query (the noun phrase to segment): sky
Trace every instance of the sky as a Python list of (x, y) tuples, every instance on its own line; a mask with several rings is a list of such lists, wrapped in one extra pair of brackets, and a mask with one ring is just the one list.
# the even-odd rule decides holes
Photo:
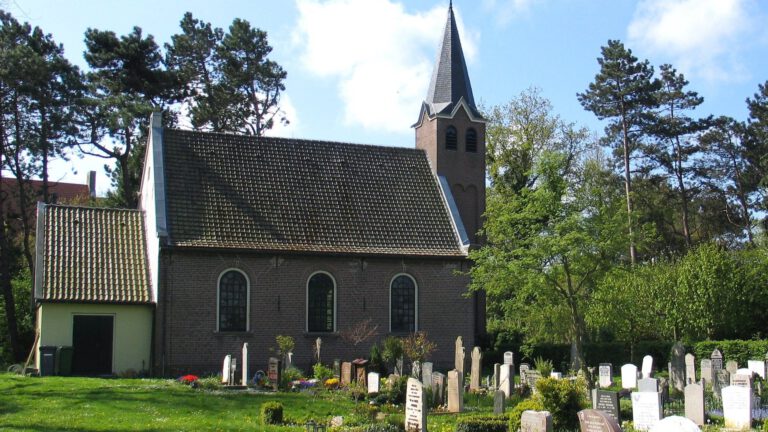
[[(0, 0), (0, 4), (20, 20), (41, 28), (63, 46), (68, 59), (85, 70), (83, 34), (87, 28), (110, 30), (122, 36), (138, 25), (162, 46), (179, 30), (178, 23), (187, 10), (195, 17), (226, 29), (234, 18), (242, 18), (266, 32), (273, 50), (270, 57), (288, 71), (281, 105), (291, 123), (269, 132), (277, 136), (396, 146), (415, 146), (413, 125), (424, 100), (447, 16), (448, 0), (252, 0), (124, 1), (100, 0)], [(704, 97), (704, 102), (693, 115), (727, 115), (744, 121), (748, 114), (745, 102), (768, 77), (768, 0), (457, 0), (453, 1), (476, 102), (487, 107), (503, 104), (530, 87), (538, 87), (563, 119), (600, 132), (604, 125), (580, 106), (575, 94), (585, 91), (599, 69), (597, 58), (609, 39), (620, 39), (639, 59), (648, 59), (654, 67), (669, 62), (690, 81), (689, 88)], [(87, 170), (98, 171), (98, 192), (102, 196), (110, 186), (103, 169), (104, 160), (71, 158), (69, 162), (56, 163), (53, 180), (84, 183)]]

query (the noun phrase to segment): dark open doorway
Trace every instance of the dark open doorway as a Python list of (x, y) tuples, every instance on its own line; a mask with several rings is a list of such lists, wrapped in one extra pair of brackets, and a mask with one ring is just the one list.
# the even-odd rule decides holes
[(114, 317), (109, 315), (74, 315), (73, 320), (73, 373), (79, 375), (107, 375), (112, 373), (113, 331)]

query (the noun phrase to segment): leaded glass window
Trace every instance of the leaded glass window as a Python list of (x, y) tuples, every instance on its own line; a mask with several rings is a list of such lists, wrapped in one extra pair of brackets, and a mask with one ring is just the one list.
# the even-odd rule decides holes
[(335, 329), (334, 321), (335, 307), (335, 283), (332, 277), (324, 273), (316, 273), (308, 280), (308, 306), (307, 315), (308, 323), (307, 327), (309, 332), (333, 332)]
[(219, 331), (247, 331), (248, 295), (248, 283), (245, 276), (240, 271), (230, 270), (223, 274), (219, 280)]
[(391, 285), (391, 332), (412, 332), (416, 331), (416, 285), (413, 279), (406, 275), (399, 275), (392, 280)]

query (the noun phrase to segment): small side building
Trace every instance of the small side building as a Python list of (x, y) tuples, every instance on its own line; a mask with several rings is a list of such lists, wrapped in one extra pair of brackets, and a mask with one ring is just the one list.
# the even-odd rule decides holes
[[(144, 228), (143, 213), (136, 210), (93, 208), (38, 204), (35, 289), (37, 328), (40, 336), (39, 346), (73, 346), (72, 373), (78, 375), (108, 375), (147, 371), (151, 364), (151, 339), (154, 308), (149, 282)], [(40, 350), (36, 349), (35, 367), (40, 368)]]

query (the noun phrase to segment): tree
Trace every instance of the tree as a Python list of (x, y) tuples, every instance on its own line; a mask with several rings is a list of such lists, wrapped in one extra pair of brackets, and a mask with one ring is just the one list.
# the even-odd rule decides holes
[(654, 94), (659, 87), (658, 81), (652, 79), (653, 69), (646, 60), (640, 62), (619, 40), (609, 40), (608, 45), (601, 48), (602, 57), (597, 59), (601, 68), (595, 79), (584, 93), (576, 94), (583, 108), (592, 112), (600, 119), (612, 119), (606, 129), (608, 137), (618, 137), (623, 165), (630, 260), (633, 265), (636, 261), (636, 242), (634, 230), (632, 194), (632, 179), (631, 174), (633, 153), (638, 149), (638, 142), (642, 134), (646, 116), (656, 105)]
[(753, 98), (746, 100), (749, 111), (749, 116), (744, 145), (747, 159), (754, 174), (759, 180), (764, 202), (763, 203), (763, 209), (768, 208), (764, 200), (768, 194), (765, 192), (768, 187), (768, 80), (765, 83), (758, 86), (758, 92), (754, 94)]

